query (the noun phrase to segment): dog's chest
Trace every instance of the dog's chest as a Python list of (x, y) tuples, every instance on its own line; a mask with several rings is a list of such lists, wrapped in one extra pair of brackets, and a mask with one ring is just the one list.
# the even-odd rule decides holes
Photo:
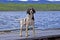
[(27, 22), (30, 26), (32, 23), (32, 17), (33, 16), (29, 15), (27, 17), (22, 19), (20, 23), (23, 25), (26, 25)]

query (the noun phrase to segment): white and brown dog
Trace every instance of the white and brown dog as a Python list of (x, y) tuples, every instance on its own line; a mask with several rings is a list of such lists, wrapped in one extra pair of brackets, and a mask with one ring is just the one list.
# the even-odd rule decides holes
[(34, 23), (34, 17), (35, 9), (33, 8), (28, 8), (27, 11), (27, 17), (21, 19), (20, 22), (20, 36), (22, 36), (22, 27), (24, 27), (25, 25), (26, 29), (26, 37), (28, 37), (28, 27), (31, 26), (32, 26), (33, 30), (33, 35), (35, 35)]

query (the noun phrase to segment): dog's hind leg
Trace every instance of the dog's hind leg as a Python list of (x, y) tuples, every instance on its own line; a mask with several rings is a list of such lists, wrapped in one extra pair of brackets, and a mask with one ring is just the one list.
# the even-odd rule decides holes
[(22, 38), (22, 31), (23, 25), (21, 21), (20, 22), (20, 35)]
[(20, 31), (20, 35), (22, 38), (22, 26), (21, 24)]

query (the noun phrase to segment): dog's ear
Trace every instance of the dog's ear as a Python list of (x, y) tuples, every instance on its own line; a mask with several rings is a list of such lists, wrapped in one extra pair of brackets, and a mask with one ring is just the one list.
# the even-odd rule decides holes
[(27, 12), (28, 13), (30, 13), (30, 9), (28, 7)]
[(34, 8), (32, 8), (34, 14), (36, 12)]

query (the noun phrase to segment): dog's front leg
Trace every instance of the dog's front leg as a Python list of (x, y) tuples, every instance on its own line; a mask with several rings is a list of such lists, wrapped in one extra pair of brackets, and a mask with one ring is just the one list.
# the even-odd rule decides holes
[(35, 29), (33, 24), (33, 34), (35, 37)]
[(28, 37), (28, 22), (26, 25), (26, 37)]
[(32, 22), (33, 34), (35, 37), (35, 30), (34, 25), (34, 21), (32, 21)]

